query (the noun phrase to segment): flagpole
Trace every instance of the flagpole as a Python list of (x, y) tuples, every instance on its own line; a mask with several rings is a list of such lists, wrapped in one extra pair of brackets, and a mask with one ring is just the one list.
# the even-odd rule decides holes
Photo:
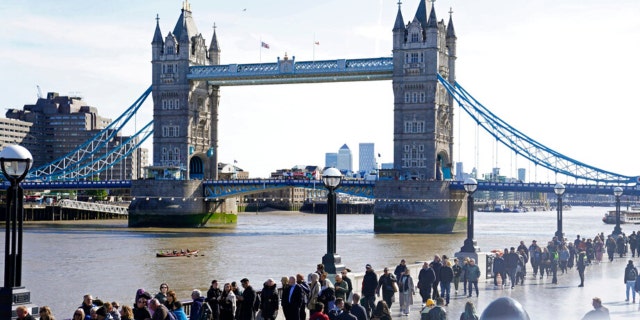
[(314, 63), (315, 59), (315, 53), (316, 39), (315, 34), (314, 32), (313, 39), (313, 44), (312, 42), (313, 50), (312, 60)]
[(261, 59), (262, 43), (262, 39), (260, 36), (260, 50), (259, 59), (259, 63), (261, 63)]

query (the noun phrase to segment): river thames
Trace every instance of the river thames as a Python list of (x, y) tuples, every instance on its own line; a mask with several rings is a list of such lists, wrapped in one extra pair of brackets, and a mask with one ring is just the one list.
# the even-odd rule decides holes
[[(278, 281), (281, 276), (313, 272), (326, 250), (326, 215), (291, 212), (240, 213), (237, 226), (228, 228), (174, 229), (128, 228), (125, 221), (98, 221), (27, 223), (24, 233), (23, 285), (32, 292), (31, 301), (38, 305), (50, 305), (58, 319), (69, 318), (87, 292), (95, 297), (124, 304), (132, 304), (136, 290), (141, 287), (156, 294), (160, 283), (167, 282), (181, 300), (189, 299), (191, 290), (197, 288), (206, 291), (211, 280), (216, 279), (221, 283), (235, 281), (247, 276), (257, 289), (270, 276)], [(377, 270), (386, 266), (393, 267), (403, 258), (409, 262), (431, 260), (434, 254), (453, 256), (463, 244), (466, 233), (438, 235), (408, 234), (373, 234), (373, 215), (337, 215), (337, 251), (345, 265), (355, 272), (363, 272), (365, 264), (370, 263)], [(475, 238), (483, 252), (517, 245), (523, 239), (528, 246), (533, 239), (546, 242), (556, 231), (556, 211), (522, 213), (476, 213)], [(564, 213), (564, 231), (568, 239), (573, 240), (577, 234), (590, 238), (599, 232), (610, 233), (614, 226), (602, 223), (602, 214), (611, 208), (576, 207)], [(188, 258), (156, 258), (155, 254), (161, 250), (188, 249), (199, 249), (203, 256)], [(623, 231), (629, 233), (640, 226), (623, 225)]]

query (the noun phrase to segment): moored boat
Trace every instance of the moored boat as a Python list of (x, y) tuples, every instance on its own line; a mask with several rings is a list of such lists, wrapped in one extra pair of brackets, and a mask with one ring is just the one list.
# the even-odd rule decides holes
[(164, 251), (156, 254), (156, 257), (180, 257), (185, 256), (189, 257), (190, 256), (197, 256), (199, 250), (188, 250), (187, 248), (187, 251), (176, 251), (178, 250), (170, 251)]
[[(620, 210), (620, 224), (640, 224), (640, 211), (636, 210)], [(606, 212), (602, 219), (604, 223), (609, 224), (616, 224), (616, 210), (612, 210)]]

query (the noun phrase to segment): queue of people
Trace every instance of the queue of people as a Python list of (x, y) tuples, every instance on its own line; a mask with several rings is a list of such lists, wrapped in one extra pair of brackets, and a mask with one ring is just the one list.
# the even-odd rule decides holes
[[(85, 295), (82, 303), (73, 314), (72, 320), (184, 320), (188, 319), (201, 320), (275, 320), (280, 312), (286, 320), (364, 320), (377, 319), (392, 320), (389, 311), (398, 296), (401, 316), (409, 316), (415, 295), (419, 293), (422, 307), (420, 315), (423, 320), (447, 318), (445, 309), (451, 301), (451, 296), (461, 293), (465, 298), (479, 297), (478, 281), (483, 274), (473, 258), (450, 259), (445, 255), (435, 255), (431, 261), (424, 262), (415, 282), (403, 258), (392, 273), (386, 266), (379, 277), (370, 264), (366, 264), (359, 295), (354, 288), (348, 274), (351, 270), (346, 269), (337, 274), (332, 282), (322, 263), (317, 265), (316, 271), (306, 277), (301, 274), (281, 278), (281, 287), (271, 278), (266, 280), (258, 290), (254, 289), (247, 278), (242, 279), (239, 286), (234, 282), (226, 283), (220, 288), (217, 280), (213, 280), (205, 295), (198, 288), (191, 292), (190, 317), (186, 314), (181, 302), (166, 282), (161, 284), (157, 293), (153, 295), (143, 289), (137, 291), (133, 306), (121, 305), (115, 301), (110, 302), (94, 300), (90, 294)], [(589, 239), (582, 238), (578, 235), (573, 242), (555, 237), (541, 247), (534, 239), (528, 247), (522, 240), (519, 245), (495, 252), (492, 267), (494, 287), (511, 288), (524, 284), (528, 271), (536, 279), (551, 278), (551, 284), (558, 284), (558, 275), (566, 273), (575, 266), (580, 278), (580, 287), (585, 285), (584, 272), (590, 264), (601, 263), (606, 251), (610, 260), (630, 255), (634, 258), (640, 246), (636, 243), (640, 237), (634, 232), (629, 238), (622, 234), (616, 237), (599, 234)], [(636, 292), (640, 292), (640, 279), (633, 261), (629, 260), (624, 273), (624, 281), (626, 288), (626, 300), (636, 304)], [(468, 300), (460, 319), (477, 319), (473, 302)], [(46, 320), (56, 320), (51, 311), (47, 306), (41, 308), (40, 318)], [(599, 315), (606, 310), (600, 303), (596, 309)], [(30, 319), (27, 311), (21, 319)]]

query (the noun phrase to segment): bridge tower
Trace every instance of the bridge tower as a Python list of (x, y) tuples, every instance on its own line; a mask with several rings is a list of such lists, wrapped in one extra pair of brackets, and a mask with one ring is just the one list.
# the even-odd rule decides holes
[(452, 163), (453, 153), (453, 100), (436, 78), (438, 73), (451, 82), (455, 81), (456, 46), (457, 40), (451, 15), (447, 24), (443, 20), (438, 21), (433, 0), (428, 7), (426, 0), (420, 0), (417, 10), (413, 19), (405, 25), (401, 9), (401, 2), (398, 2), (398, 11), (392, 31), (393, 37), (393, 69), (392, 83), (394, 95), (394, 169), (386, 175), (391, 180), (381, 180), (376, 184), (375, 193), (377, 201), (374, 209), (375, 217), (374, 230), (378, 232), (439, 233), (461, 230), (465, 226), (460, 217), (464, 212), (458, 199), (464, 198), (464, 194), (449, 190), (447, 181), (453, 177)]
[(174, 29), (163, 37), (158, 17), (152, 43), (152, 87), (154, 123), (153, 152), (153, 164), (148, 170), (148, 179), (132, 181), (131, 195), (134, 199), (129, 206), (129, 226), (136, 227), (158, 226), (163, 227), (193, 227), (202, 226), (208, 223), (235, 223), (237, 208), (234, 198), (217, 201), (205, 201), (202, 180), (207, 179), (217, 179), (217, 157), (219, 86), (210, 85), (205, 81), (187, 79), (192, 66), (218, 65), (220, 61), (220, 51), (215, 26), (209, 48), (202, 34), (198, 32), (189, 3), (185, 1)]
[(437, 77), (438, 73), (451, 81), (455, 81), (455, 63), (456, 39), (451, 16), (447, 26), (441, 21), (437, 21), (436, 12), (432, 1), (428, 16), (426, 0), (421, 0), (414, 19), (405, 26), (399, 6), (393, 30), (393, 58), (394, 62), (393, 81), (394, 103), (394, 168), (400, 180), (442, 180), (451, 178), (452, 170), (453, 138), (453, 119), (452, 100), (444, 88), (438, 82)]
[(217, 123), (219, 99), (219, 87), (208, 85), (206, 81), (191, 81), (186, 78), (191, 66), (217, 65), (220, 60), (220, 51), (215, 30), (208, 50), (203, 36), (198, 31), (192, 15), (189, 3), (185, 1), (180, 15), (173, 31), (163, 38), (157, 21), (152, 44), (152, 86), (154, 111), (153, 166), (165, 173), (171, 173), (173, 177), (183, 180), (200, 179), (217, 179)]

